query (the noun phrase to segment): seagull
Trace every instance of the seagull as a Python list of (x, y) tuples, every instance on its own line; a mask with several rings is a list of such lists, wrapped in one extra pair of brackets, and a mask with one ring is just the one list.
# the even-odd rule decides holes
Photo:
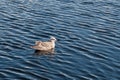
[(45, 51), (50, 50), (55, 48), (55, 46), (56, 38), (52, 36), (51, 36), (49, 41), (44, 42), (40, 41), (36, 41), (34, 46), (30, 47), (36, 50)]

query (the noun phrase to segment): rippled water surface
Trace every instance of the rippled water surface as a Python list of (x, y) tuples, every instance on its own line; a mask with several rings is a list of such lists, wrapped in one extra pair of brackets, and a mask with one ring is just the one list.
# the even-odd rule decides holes
[[(26, 80), (120, 80), (120, 0), (0, 0), (0, 80), (11, 80), (15, 79)], [(40, 40), (45, 41), (49, 39), (49, 36), (55, 36), (57, 39), (55, 51), (53, 53), (49, 52), (37, 52), (29, 47), (33, 45), (36, 40)]]

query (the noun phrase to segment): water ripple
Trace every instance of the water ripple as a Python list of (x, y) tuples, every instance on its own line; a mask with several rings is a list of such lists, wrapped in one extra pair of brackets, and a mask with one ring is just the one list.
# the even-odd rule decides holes
[[(55, 79), (67, 79), (71, 80), (75, 79), (76, 80), (83, 79), (87, 80), (91, 79), (94, 80), (98, 79), (102, 80), (104, 79), (111, 80), (109, 79), (117, 80), (119, 79), (120, 67), (119, 62), (120, 64), (120, 54), (119, 56), (120, 48), (120, 41), (119, 43), (120, 37), (120, 31), (119, 26), (120, 22), (119, 7), (119, 1), (116, 0), (112, 1), (113, 0), (101, 1), (102, 0), (95, 1), (87, 0), (89, 1), (75, 0), (76, 1), (70, 0), (31, 0), (17, 0), (19, 1), (13, 0), (9, 1), (1, 0), (0, 3), (0, 42), (0, 68), (1, 66), (0, 73), (0, 79), (31, 79), (29, 80), (38, 79), (52, 80)], [(37, 52), (29, 47), (34, 44), (35, 41), (40, 40), (45, 41), (49, 39), (49, 36), (55, 36), (57, 39), (55, 51), (51, 55), (51, 52)]]

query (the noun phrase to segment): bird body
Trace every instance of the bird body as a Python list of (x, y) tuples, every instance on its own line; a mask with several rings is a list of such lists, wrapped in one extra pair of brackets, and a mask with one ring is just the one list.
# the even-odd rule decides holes
[(38, 50), (44, 51), (52, 49), (56, 48), (55, 47), (55, 41), (56, 41), (55, 37), (51, 37), (49, 41), (44, 42), (40, 41), (36, 41), (34, 46), (32, 46), (33, 49)]

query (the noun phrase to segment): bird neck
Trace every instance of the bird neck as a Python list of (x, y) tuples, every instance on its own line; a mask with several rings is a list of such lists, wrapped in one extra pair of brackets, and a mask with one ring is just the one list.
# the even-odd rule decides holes
[(55, 47), (55, 40), (51, 40), (53, 47)]

